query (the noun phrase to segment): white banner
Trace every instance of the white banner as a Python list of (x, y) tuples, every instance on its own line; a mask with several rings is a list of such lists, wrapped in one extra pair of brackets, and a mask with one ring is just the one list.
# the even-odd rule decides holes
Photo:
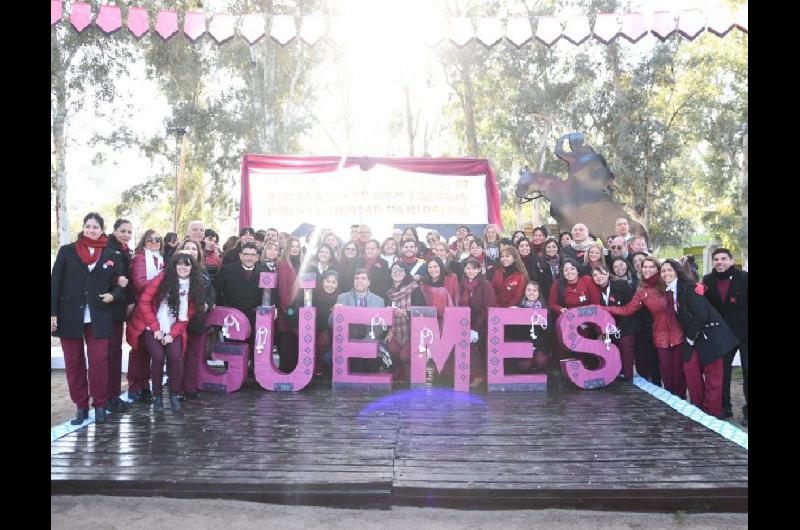
[(332, 227), (360, 223), (379, 225), (407, 224), (424, 222), (430, 224), (485, 224), (488, 218), (485, 175), (443, 175), (409, 172), (378, 164), (366, 172), (354, 166), (335, 173), (295, 174), (272, 170), (251, 168), (252, 226), (261, 228), (275, 226), (289, 231), (304, 222), (320, 226)]

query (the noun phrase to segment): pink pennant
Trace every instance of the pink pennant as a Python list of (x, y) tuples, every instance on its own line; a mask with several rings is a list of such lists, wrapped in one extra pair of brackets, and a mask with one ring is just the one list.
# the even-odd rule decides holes
[(536, 39), (544, 44), (549, 46), (556, 42), (562, 35), (562, 26), (558, 17), (552, 16), (540, 16), (538, 22), (536, 32)]
[(705, 28), (705, 20), (702, 12), (698, 9), (689, 9), (681, 12), (679, 17), (678, 30), (681, 35), (690, 40), (694, 40)]
[(712, 33), (720, 37), (722, 37), (728, 33), (734, 26), (734, 18), (729, 8), (724, 6), (718, 6), (707, 11), (707, 30)]
[(173, 10), (160, 10), (157, 16), (155, 27), (156, 32), (165, 40), (169, 39), (173, 35), (178, 32), (178, 21), (177, 12)]
[(209, 24), (208, 31), (217, 42), (219, 45), (234, 36), (235, 17), (230, 14), (219, 13), (215, 15)]
[(503, 36), (503, 30), (500, 18), (496, 17), (486, 17), (479, 20), (476, 32), (477, 39), (484, 45), (490, 48), (502, 40)]
[(61, 20), (63, 13), (63, 6), (61, 0), (51, 0), (51, 26), (57, 23)]
[(241, 17), (240, 34), (252, 45), (261, 39), (265, 33), (265, 22), (263, 14), (249, 14)]
[(468, 43), (474, 36), (474, 29), (471, 20), (465, 17), (460, 17), (451, 19), (450, 34), (450, 39), (457, 47), (462, 47)]
[(529, 17), (518, 16), (520, 17), (512, 17), (508, 19), (506, 33), (506, 38), (518, 48), (530, 42), (533, 38), (533, 34)]
[(312, 46), (322, 38), (324, 37), (326, 31), (325, 18), (318, 16), (303, 16), (300, 28), (298, 33), (299, 37), (307, 44)]
[(607, 44), (619, 35), (620, 27), (616, 13), (602, 13), (597, 15), (593, 33), (597, 39), (605, 44)]
[(576, 45), (580, 44), (589, 38), (591, 31), (588, 19), (588, 17), (584, 15), (577, 15), (569, 18), (564, 29), (563, 34), (567, 40)]
[(655, 11), (653, 14), (653, 18), (651, 32), (662, 41), (664, 41), (675, 33), (677, 25), (674, 15), (671, 11)]
[(80, 2), (73, 3), (71, 13), (69, 18), (70, 22), (77, 32), (81, 32), (91, 23), (92, 15), (90, 10), (90, 6), (88, 3)]
[(130, 7), (128, 10), (127, 25), (128, 29), (136, 38), (140, 38), (145, 33), (149, 30), (149, 18), (147, 10), (143, 7)]
[(627, 13), (623, 16), (621, 32), (622, 36), (634, 43), (641, 39), (647, 33), (647, 29), (644, 14), (637, 12), (630, 12), (632, 13)]
[(104, 4), (100, 8), (100, 10), (95, 22), (98, 27), (107, 34), (110, 34), (122, 27), (120, 7), (113, 5)]
[(270, 37), (276, 42), (282, 46), (285, 46), (295, 38), (297, 34), (297, 30), (294, 18), (293, 16), (285, 15), (276, 15), (272, 17), (272, 22), (270, 30)]
[(195, 41), (206, 32), (205, 13), (198, 11), (189, 11), (185, 13), (183, 30), (190, 40)]

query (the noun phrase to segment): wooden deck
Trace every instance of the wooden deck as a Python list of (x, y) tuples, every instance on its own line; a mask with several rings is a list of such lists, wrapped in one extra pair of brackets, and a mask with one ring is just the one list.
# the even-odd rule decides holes
[(562, 508), (644, 511), (747, 511), (748, 451), (680, 414), (634, 386), (617, 383), (604, 390), (582, 391), (575, 388), (537, 393), (460, 394), (443, 389), (397, 391), (388, 395), (333, 391), (327, 386), (315, 386), (298, 393), (269, 393), (250, 381), (242, 391), (230, 395), (204, 394), (200, 399), (187, 402), (182, 417), (167, 410), (159, 415), (138, 404), (126, 415), (111, 415), (106, 425), (90, 425), (51, 443), (51, 493), (56, 494), (98, 494), (195, 498), (225, 498), (276, 503), (388, 509), (393, 505), (434, 506), (469, 509)]

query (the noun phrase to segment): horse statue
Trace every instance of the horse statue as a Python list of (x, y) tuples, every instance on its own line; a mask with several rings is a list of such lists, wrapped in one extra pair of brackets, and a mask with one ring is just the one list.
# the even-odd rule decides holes
[[(609, 236), (615, 233), (615, 223), (617, 218), (623, 217), (629, 220), (629, 229), (632, 234), (644, 236), (649, 248), (650, 242), (646, 228), (623, 209), (621, 204), (613, 201), (609, 192), (613, 185), (614, 177), (603, 156), (595, 152), (591, 145), (584, 145), (584, 135), (580, 133), (567, 133), (556, 141), (555, 154), (569, 165), (569, 172), (566, 180), (547, 172), (533, 172), (526, 166), (521, 172), (514, 192), (522, 203), (542, 197), (550, 201), (550, 213), (557, 222), (560, 229), (569, 229), (577, 223), (585, 223), (594, 234)], [(563, 142), (569, 140), (571, 152), (563, 151)]]

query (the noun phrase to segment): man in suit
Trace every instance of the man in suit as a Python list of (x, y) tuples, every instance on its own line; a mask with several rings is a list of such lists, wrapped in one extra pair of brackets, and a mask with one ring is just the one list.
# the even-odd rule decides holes
[[(351, 291), (340, 294), (337, 299), (336, 305), (340, 305), (354, 307), (364, 307), (383, 308), (385, 305), (383, 298), (370, 292), (369, 289), (370, 283), (368, 270), (360, 268), (354, 272), (353, 288)], [(351, 359), (351, 368), (356, 372), (377, 372), (381, 365), (379, 359)], [(350, 338), (355, 339), (363, 339), (367, 337), (369, 326), (363, 325), (352, 325), (350, 332)], [(328, 319), (332, 319), (333, 311), (330, 318)]]
[(712, 254), (713, 271), (703, 277), (703, 283), (707, 286), (706, 296), (710, 302), (720, 313), (740, 342), (734, 349), (726, 354), (724, 358), (723, 389), (723, 407), (722, 418), (729, 418), (733, 416), (730, 398), (730, 390), (733, 359), (737, 350), (740, 354), (743, 376), (743, 386), (745, 401), (743, 409), (743, 425), (747, 425), (748, 415), (748, 388), (747, 384), (748, 372), (748, 273), (735, 267), (731, 252), (726, 248), (716, 248)]
[[(250, 321), (251, 329), (255, 330), (256, 307), (260, 305), (262, 300), (262, 290), (259, 286), (260, 273), (268, 270), (258, 262), (259, 254), (255, 242), (247, 242), (242, 245), (239, 255), (239, 261), (227, 264), (222, 267), (214, 278), (214, 284), (217, 305), (239, 309)], [(251, 353), (254, 334), (248, 340)]]

